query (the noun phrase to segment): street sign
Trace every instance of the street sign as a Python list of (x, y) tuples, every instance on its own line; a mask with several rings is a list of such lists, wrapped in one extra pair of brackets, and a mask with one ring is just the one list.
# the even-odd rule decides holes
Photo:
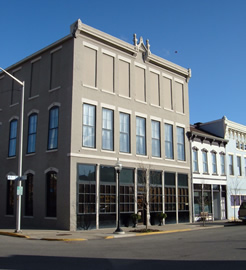
[(18, 176), (14, 175), (7, 175), (7, 180), (17, 180), (18, 178)]
[(23, 187), (21, 186), (17, 186), (17, 195), (18, 195), (22, 196), (23, 194)]
[(17, 181), (18, 180), (27, 180), (27, 175), (24, 175), (20, 177), (15, 175), (7, 175), (7, 180)]

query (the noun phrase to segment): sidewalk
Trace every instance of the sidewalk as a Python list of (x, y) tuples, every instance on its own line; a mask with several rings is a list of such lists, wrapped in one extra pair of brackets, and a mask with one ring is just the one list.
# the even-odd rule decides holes
[(220, 221), (212, 222), (206, 222), (205, 226), (201, 223), (193, 223), (175, 224), (171, 224), (160, 226), (149, 226), (149, 229), (158, 230), (154, 232), (143, 233), (135, 232), (130, 232), (136, 229), (143, 229), (146, 227), (143, 225), (139, 226), (136, 228), (128, 227), (124, 227), (120, 228), (126, 233), (122, 234), (114, 234), (115, 228), (96, 229), (90, 230), (77, 231), (53, 230), (35, 230), (23, 229), (20, 233), (16, 233), (11, 229), (0, 229), (0, 235), (19, 237), (25, 238), (31, 240), (36, 240), (59, 241), (83, 241), (95, 239), (109, 239), (127, 237), (136, 237), (145, 235), (162, 234), (172, 233), (183, 232), (213, 228), (219, 228), (223, 227), (227, 225), (235, 225), (229, 223), (226, 221)]

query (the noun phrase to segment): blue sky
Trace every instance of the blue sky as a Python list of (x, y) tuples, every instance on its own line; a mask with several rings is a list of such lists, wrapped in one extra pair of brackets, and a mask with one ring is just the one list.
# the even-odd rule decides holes
[(0, 18), (1, 31), (0, 40), (0, 67), (6, 68), (27, 56), (69, 34), (71, 24), (79, 18), (86, 24), (126, 41), (132, 44), (133, 34), (136, 33), (138, 38), (142, 36), (144, 40), (149, 39), (151, 52), (186, 68), (192, 68), (192, 77), (189, 84), (190, 123), (210, 121), (221, 118), (225, 115), (230, 120), (246, 125), (245, 107), (246, 99), (246, 0), (127, 0), (21, 0), (9, 0), (1, 1)]

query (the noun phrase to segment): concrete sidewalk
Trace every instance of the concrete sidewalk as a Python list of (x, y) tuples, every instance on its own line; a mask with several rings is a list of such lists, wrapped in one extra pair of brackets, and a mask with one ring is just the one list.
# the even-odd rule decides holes
[(31, 240), (36, 240), (59, 241), (83, 241), (95, 239), (110, 239), (126, 237), (136, 237), (145, 235), (162, 234), (172, 233), (183, 232), (213, 228), (220, 228), (229, 225), (236, 225), (226, 221), (218, 221), (214, 222), (206, 222), (204, 227), (202, 223), (194, 223), (174, 224), (159, 226), (149, 226), (149, 229), (157, 231), (144, 233), (138, 232), (134, 232), (135, 229), (139, 230), (145, 228), (145, 226), (141, 225), (136, 228), (128, 227), (124, 227), (120, 228), (126, 233), (122, 234), (114, 234), (115, 229), (113, 228), (98, 229), (78, 231), (52, 230), (45, 230), (23, 229), (20, 233), (16, 233), (11, 229), (0, 229), (0, 235), (19, 237), (25, 238)]

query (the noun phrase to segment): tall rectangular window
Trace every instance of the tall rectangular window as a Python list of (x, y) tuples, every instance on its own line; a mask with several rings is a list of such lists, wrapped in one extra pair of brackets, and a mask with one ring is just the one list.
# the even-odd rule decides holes
[(193, 151), (193, 172), (198, 172), (199, 171), (198, 166), (198, 150), (197, 149), (193, 149), (192, 153)]
[(202, 153), (203, 161), (203, 173), (208, 173), (208, 164), (207, 151), (203, 151)]
[(146, 155), (146, 119), (141, 117), (136, 117), (136, 153), (140, 155)]
[(237, 156), (237, 170), (238, 176), (242, 176), (241, 163), (241, 157), (239, 156)]
[(50, 89), (53, 89), (61, 86), (61, 77), (62, 79), (61, 72), (61, 59), (62, 61), (61, 53), (61, 49), (59, 49), (51, 53), (51, 66), (50, 73), (51, 71), (50, 78)]
[(28, 96), (32, 97), (37, 96), (39, 94), (40, 80), (40, 60), (35, 60), (37, 61), (32, 62), (31, 67), (31, 73), (30, 90), (30, 95)]
[(217, 174), (217, 166), (216, 153), (214, 152), (211, 153), (212, 163), (212, 172), (213, 174)]
[(174, 158), (173, 151), (173, 126), (169, 124), (165, 124), (165, 157), (169, 159), (173, 159)]
[(27, 176), (27, 180), (23, 182), (25, 182), (25, 216), (33, 216), (33, 174), (28, 174)]
[(120, 113), (120, 152), (130, 153), (130, 115), (125, 113)]
[(178, 127), (177, 128), (177, 142), (178, 160), (180, 160), (184, 161), (185, 159), (185, 149), (184, 132), (184, 128)]
[(229, 175), (234, 175), (233, 160), (233, 155), (229, 155)]
[(151, 128), (152, 134), (152, 156), (155, 157), (159, 157), (161, 156), (160, 145), (160, 122), (152, 120), (151, 123), (152, 130)]
[(102, 149), (107, 150), (115, 150), (113, 149), (114, 139), (113, 135), (114, 129), (114, 119), (113, 112), (112, 110), (103, 108), (102, 113)]
[(49, 217), (56, 217), (57, 203), (57, 173), (55, 172), (48, 172), (46, 175), (46, 216)]
[(31, 114), (29, 117), (28, 134), (27, 151), (27, 153), (34, 153), (35, 151), (36, 141), (37, 123), (37, 114)]
[(225, 175), (225, 156), (226, 155), (222, 154), (221, 153), (220, 158), (221, 171), (221, 175)]
[(59, 109), (58, 107), (54, 107), (50, 109), (49, 116), (49, 125), (48, 142), (48, 150), (55, 149), (57, 149), (58, 145), (58, 132), (59, 114)]
[(17, 133), (17, 120), (15, 119), (14, 121), (13, 119), (10, 123), (9, 141), (9, 147), (8, 156), (11, 157), (16, 156), (16, 149)]
[(95, 148), (95, 143), (96, 125), (96, 108), (94, 105), (84, 104), (83, 105), (83, 134), (82, 143), (83, 147), (86, 147)]

